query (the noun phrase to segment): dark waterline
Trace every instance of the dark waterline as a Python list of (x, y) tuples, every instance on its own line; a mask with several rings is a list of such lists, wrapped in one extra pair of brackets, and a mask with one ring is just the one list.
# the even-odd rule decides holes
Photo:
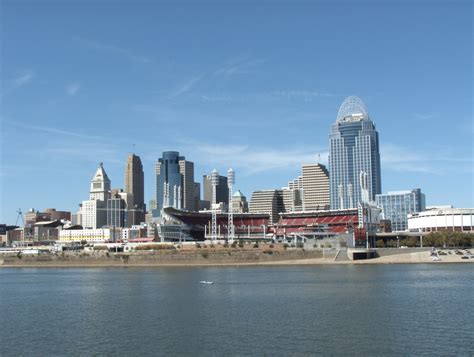
[[(0, 356), (23, 355), (253, 355), (472, 355), (474, 321), (472, 312), (474, 271), (471, 265), (401, 265), (278, 267), (139, 268), (35, 269), (0, 269), (1, 335)], [(215, 285), (200, 285), (201, 280), (213, 280)]]

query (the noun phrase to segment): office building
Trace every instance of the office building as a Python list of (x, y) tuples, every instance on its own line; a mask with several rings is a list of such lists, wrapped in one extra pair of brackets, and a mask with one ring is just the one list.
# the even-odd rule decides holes
[(249, 207), (249, 213), (259, 213), (270, 214), (270, 222), (276, 222), (279, 218), (278, 214), (285, 211), (283, 199), (283, 190), (262, 190), (253, 192), (252, 195)]
[(92, 229), (101, 228), (107, 225), (107, 210), (106, 201), (94, 199), (82, 201), (82, 205), (80, 210), (82, 226), (87, 229)]
[[(227, 177), (219, 175), (218, 178), (218, 184), (216, 187), (216, 203), (224, 203), (227, 207), (229, 200), (229, 191), (227, 183)], [(202, 200), (212, 202), (212, 193), (213, 191), (211, 179), (211, 174), (207, 175), (203, 175), (203, 194), (204, 196)]]
[(105, 201), (110, 198), (111, 190), (111, 183), (103, 167), (103, 163), (100, 163), (99, 167), (96, 172), (91, 182), (90, 191), (90, 200), (98, 200)]
[[(62, 242), (80, 242), (85, 241), (88, 243), (102, 243), (107, 242), (113, 240), (113, 230), (107, 228), (103, 229), (99, 228), (100, 229), (66, 229), (59, 231), (59, 240)], [(118, 231), (116, 233), (119, 237), (120, 232)]]
[[(371, 120), (364, 104), (358, 97), (350, 96), (344, 100), (339, 110), (336, 121), (332, 126), (330, 137), (329, 171), (330, 187), (330, 203), (331, 209), (345, 209), (358, 207), (359, 202), (375, 200), (375, 195), (381, 193), (381, 178), (379, 144), (379, 136), (374, 124)], [(363, 190), (360, 186), (366, 184), (368, 197), (363, 199)]]
[(128, 226), (139, 224), (144, 221), (144, 216), (146, 211), (146, 207), (144, 201), (144, 173), (142, 163), (140, 157), (134, 154), (130, 154), (127, 159), (124, 176), (125, 189), (123, 190), (127, 193), (134, 199), (127, 202), (127, 210), (132, 211), (129, 215), (133, 221), (128, 221)]
[(329, 209), (330, 200), (329, 181), (329, 175), (328, 171), (324, 165), (318, 163), (316, 164), (304, 164), (301, 169), (302, 175), (289, 182), (288, 183), (288, 187), (283, 188), (283, 197), (285, 209), (285, 212), (294, 212), (320, 210), (325, 210)]
[(307, 211), (329, 209), (330, 202), (329, 179), (329, 175), (328, 171), (324, 165), (317, 163), (319, 164), (306, 164), (302, 165), (302, 184), (304, 208)]
[(165, 207), (172, 206), (176, 208), (178, 199), (181, 195), (181, 179), (179, 161), (186, 159), (183, 157), (179, 156), (179, 152), (173, 151), (167, 151), (162, 153), (162, 158), (160, 158), (156, 164), (156, 193), (155, 197), (156, 203), (156, 212), (159, 217), (160, 211)]
[(200, 195), (201, 189), (201, 184), (198, 182), (194, 182), (194, 211), (199, 211), (200, 207), (201, 193)]
[(196, 211), (197, 209), (195, 205), (195, 194), (194, 169), (194, 163), (190, 161), (185, 160), (184, 157), (179, 161), (179, 173), (182, 175), (181, 180), (182, 195), (181, 200), (181, 208), (185, 210), (192, 211)]
[(192, 211), (196, 210), (195, 203), (194, 165), (193, 162), (187, 161), (184, 156), (180, 156), (178, 151), (172, 151), (163, 152), (162, 158), (159, 159), (156, 165), (156, 195), (155, 193), (156, 208), (153, 212), (155, 217), (160, 215), (161, 208), (170, 206), (178, 209), (182, 209)]
[(393, 231), (404, 231), (408, 229), (408, 214), (420, 212), (425, 210), (425, 196), (420, 189), (412, 189), (414, 190), (396, 191), (392, 191), (385, 194), (376, 194), (376, 205), (382, 208), (382, 213), (383, 219), (391, 220), (391, 227)]
[[(121, 197), (119, 193), (117, 193), (107, 200), (107, 226), (112, 227), (118, 227), (122, 228), (128, 226), (128, 213), (126, 201)], [(133, 220), (133, 216), (129, 217)]]
[(237, 214), (240, 213), (247, 213), (249, 209), (248, 207), (248, 203), (245, 196), (244, 197), (243, 193), (239, 190), (233, 194), (232, 205), (233, 209), (233, 213)]
[(91, 181), (90, 190), (90, 199), (82, 202), (80, 211), (83, 228), (93, 228), (91, 229), (100, 228), (107, 224), (107, 201), (111, 196), (111, 183), (103, 167), (103, 163), (100, 163), (99, 167)]

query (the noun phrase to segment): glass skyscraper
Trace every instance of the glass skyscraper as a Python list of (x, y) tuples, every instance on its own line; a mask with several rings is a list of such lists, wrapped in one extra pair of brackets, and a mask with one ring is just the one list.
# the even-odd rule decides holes
[(159, 216), (161, 210), (166, 203), (164, 200), (164, 191), (165, 183), (169, 185), (169, 200), (168, 205), (173, 206), (175, 199), (174, 194), (175, 192), (174, 187), (182, 189), (182, 176), (180, 173), (180, 169), (179, 162), (186, 159), (182, 156), (179, 156), (179, 152), (173, 151), (167, 151), (162, 153), (162, 158), (160, 158), (156, 164), (156, 206), (156, 210), (153, 215), (155, 216)]
[(426, 209), (425, 200), (425, 196), (420, 189), (412, 189), (414, 190), (388, 192), (387, 194), (376, 194), (376, 200), (377, 206), (381, 207), (383, 218), (391, 221), (392, 231), (404, 231), (408, 229), (408, 219), (406, 215), (423, 211)]
[[(330, 201), (331, 209), (345, 209), (358, 207), (359, 202), (375, 200), (375, 195), (381, 193), (381, 178), (379, 144), (379, 137), (374, 124), (370, 119), (365, 105), (358, 97), (350, 96), (344, 100), (339, 110), (336, 122), (332, 125), (330, 137), (329, 169), (330, 187)], [(364, 197), (361, 185), (367, 188), (368, 197)]]
[[(194, 173), (194, 163), (186, 160), (184, 156), (180, 156), (178, 151), (166, 151), (158, 161), (155, 166), (156, 170), (156, 187), (155, 195), (156, 207), (152, 211), (154, 217), (159, 217), (161, 209), (166, 206), (190, 211), (194, 211), (198, 208), (195, 205), (195, 198), (196, 194), (195, 190)], [(165, 192), (165, 183), (166, 185), (166, 195)]]

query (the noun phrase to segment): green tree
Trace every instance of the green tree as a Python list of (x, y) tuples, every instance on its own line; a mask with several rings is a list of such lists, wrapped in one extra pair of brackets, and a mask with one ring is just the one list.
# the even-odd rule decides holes
[(380, 239), (376, 241), (376, 246), (377, 248), (381, 248), (385, 247), (385, 244), (383, 240), (381, 239)]

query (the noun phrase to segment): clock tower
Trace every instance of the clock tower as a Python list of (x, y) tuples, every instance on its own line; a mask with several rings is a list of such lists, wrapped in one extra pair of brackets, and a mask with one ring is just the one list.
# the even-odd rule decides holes
[(111, 192), (111, 183), (103, 167), (103, 163), (100, 163), (99, 167), (96, 172), (91, 182), (90, 195), (90, 200), (97, 200), (106, 201), (110, 198)]

